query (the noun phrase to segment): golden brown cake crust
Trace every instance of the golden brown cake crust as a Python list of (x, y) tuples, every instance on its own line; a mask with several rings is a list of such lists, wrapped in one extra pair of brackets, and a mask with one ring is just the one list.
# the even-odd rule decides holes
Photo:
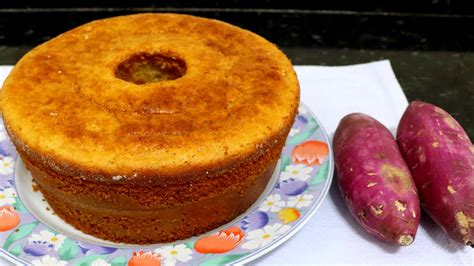
[[(94, 21), (67, 32), (37, 47), (20, 60), (4, 83), (1, 98), (4, 121), (18, 149), (34, 162), (65, 176), (79, 176), (85, 179), (124, 184), (182, 184), (204, 178), (208, 178), (256, 159), (284, 139), (294, 119), (299, 101), (299, 90), (296, 76), (289, 60), (271, 43), (252, 33), (219, 21), (178, 14), (140, 14)], [(144, 52), (182, 59), (186, 65), (186, 74), (176, 79), (138, 85), (115, 77), (115, 72), (118, 65), (132, 56)]]
[[(67, 32), (32, 50), (16, 65), (4, 84), (0, 100), (6, 129), (37, 185), (55, 212), (66, 221), (84, 232), (112, 241), (141, 244), (173, 241), (205, 232), (228, 222), (243, 212), (256, 200), (267, 184), (295, 117), (299, 100), (298, 82), (290, 61), (274, 45), (252, 33), (219, 21), (174, 14), (141, 14), (94, 21)], [(141, 71), (128, 76), (134, 60), (149, 57), (156, 61), (172, 60), (161, 66), (174, 68), (164, 81), (160, 76), (152, 76), (154, 82), (145, 83)]]

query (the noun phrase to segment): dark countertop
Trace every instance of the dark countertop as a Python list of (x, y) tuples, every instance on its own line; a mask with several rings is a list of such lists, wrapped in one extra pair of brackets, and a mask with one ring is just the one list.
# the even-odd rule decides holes
[(388, 58), (406, 95), (409, 100), (422, 100), (438, 105), (452, 114), (464, 127), (472, 140), (474, 136), (474, 39), (474, 16), (468, 12), (452, 14), (432, 8), (429, 13), (420, 13), (420, 6), (415, 6), (416, 10), (400, 9), (400, 4), (396, 9), (350, 10), (349, 11), (303, 9), (298, 1), (299, 9), (290, 9), (286, 6), (272, 9), (258, 8), (251, 9), (214, 7), (210, 8), (174, 8), (170, 7), (129, 9), (129, 7), (113, 8), (86, 8), (71, 10), (67, 9), (25, 8), (12, 4), (12, 8), (0, 10), (0, 64), (14, 64), (19, 58), (36, 45), (64, 31), (88, 21), (99, 18), (138, 12), (180, 12), (220, 19), (240, 26), (260, 34), (278, 45), (292, 60), (295, 65), (342, 65), (362, 63)]
[(371, 50), (326, 49), (288, 48), (285, 51), (295, 64), (339, 65), (354, 64), (386, 59), (390, 60), (396, 76), (409, 101), (420, 100), (432, 103), (441, 107), (450, 113), (465, 128), (471, 139), (474, 139), (474, 52), (424, 51), (395, 51)]

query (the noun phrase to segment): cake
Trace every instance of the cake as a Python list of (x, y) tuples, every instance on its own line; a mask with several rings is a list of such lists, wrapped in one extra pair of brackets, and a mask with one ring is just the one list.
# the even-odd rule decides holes
[(277, 47), (256, 34), (220, 21), (179, 14), (137, 14), (94, 21), (73, 29), (34, 48), (17, 63), (3, 85), (1, 103), (4, 124), (21, 158), (31, 173), (35, 183), (56, 214), (79, 230), (99, 238), (122, 243), (145, 244), (175, 241), (203, 233), (225, 224), (244, 212), (255, 202), (268, 183), (296, 114), (299, 102), (299, 86), (292, 64)]

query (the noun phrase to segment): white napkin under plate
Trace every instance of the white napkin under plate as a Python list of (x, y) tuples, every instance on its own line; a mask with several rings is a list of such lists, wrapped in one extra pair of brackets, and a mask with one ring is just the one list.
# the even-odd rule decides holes
[[(294, 264), (315, 264), (326, 265), (330, 264), (397, 265), (474, 265), (474, 251), (449, 239), (442, 231), (426, 214), (422, 212), (422, 220), (414, 243), (406, 247), (399, 247), (381, 242), (368, 235), (351, 216), (340, 195), (337, 184), (337, 178), (335, 175), (330, 192), (320, 208), (306, 225), (294, 236), (284, 244), (255, 262), (260, 265)], [(358, 65), (331, 67), (313, 66), (297, 66), (296, 70), (300, 84), (302, 101), (313, 111), (332, 138), (340, 119), (349, 113), (358, 112), (366, 113), (380, 121), (394, 133), (408, 102), (396, 78), (388, 60)]]
[[(337, 180), (334, 176), (332, 188), (321, 207), (302, 229), (285, 243), (263, 257), (251, 263), (262, 265), (328, 264), (399, 265), (413, 264), (418, 265), (474, 265), (474, 251), (450, 240), (423, 212), (422, 221), (414, 243), (406, 247), (399, 247), (383, 243), (366, 234), (352, 217), (340, 196), (337, 186)], [(345, 115), (354, 112), (363, 112), (376, 118), (394, 132), (401, 116), (407, 105), (407, 100), (394, 74), (389, 62), (385, 60), (366, 64), (336, 67), (308, 66), (295, 66), (301, 88), (301, 100), (315, 113), (328, 133), (332, 137), (340, 119)], [(0, 85), (11, 70), (11, 66), (0, 66)]]

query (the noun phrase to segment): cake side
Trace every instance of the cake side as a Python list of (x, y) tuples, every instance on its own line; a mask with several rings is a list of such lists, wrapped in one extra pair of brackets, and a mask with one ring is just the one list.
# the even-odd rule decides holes
[[(207, 178), (202, 178), (189, 182), (170, 185), (166, 184), (142, 183), (135, 184), (123, 183), (121, 177), (115, 178), (114, 183), (109, 182), (91, 181), (79, 176), (63, 176), (33, 161), (24, 153), (19, 153), (26, 166), (31, 172), (36, 183), (42, 187), (42, 191), (47, 191), (65, 200), (69, 200), (74, 204), (88, 205), (106, 210), (119, 210), (124, 208), (136, 210), (157, 210), (164, 207), (177, 206), (200, 200), (202, 198), (211, 197), (221, 194), (230, 189), (243, 192), (247, 189), (244, 184), (249, 183), (266, 170), (278, 160), (285, 140), (281, 140), (278, 145), (267, 151), (259, 157), (251, 161), (246, 161), (234, 168), (230, 168)], [(182, 179), (177, 175), (174, 179)]]
[[(174, 190), (177, 194), (173, 195), (167, 187), (131, 187), (107, 184), (102, 186), (88, 182), (75, 183), (77, 180), (53, 175), (29, 163), (27, 159), (23, 159), (27, 167), (31, 172), (36, 184), (45, 197), (55, 213), (67, 222), (83, 232), (111, 241), (138, 244), (146, 244), (168, 242), (195, 236), (213, 229), (232, 220), (249, 208), (262, 193), (272, 175), (281, 150), (281, 144), (246, 167), (236, 169), (234, 173), (225, 173), (213, 179), (208, 179), (209, 184), (185, 184)], [(215, 184), (214, 180), (223, 180), (221, 184)]]
[(263, 191), (270, 178), (273, 168), (258, 178), (255, 183), (250, 185), (248, 190), (241, 193), (231, 190), (224, 194), (204, 199), (177, 207), (163, 209), (158, 212), (149, 213), (135, 212), (131, 211), (112, 214), (88, 208), (76, 207), (52, 194), (45, 192), (43, 194), (57, 215), (76, 228), (86, 233), (99, 238), (119, 243), (144, 244), (164, 243), (184, 239), (205, 233), (231, 221), (239, 215), (245, 212), (255, 201)]

